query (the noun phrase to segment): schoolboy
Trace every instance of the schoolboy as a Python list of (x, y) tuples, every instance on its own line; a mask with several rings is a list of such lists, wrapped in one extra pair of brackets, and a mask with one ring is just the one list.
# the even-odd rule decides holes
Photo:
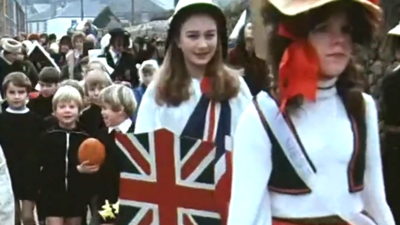
[[(31, 83), (28, 77), (23, 72), (14, 72), (7, 75), (3, 81), (2, 88), (8, 107), (0, 115), (0, 143), (4, 152), (10, 174), (15, 201), (15, 208), (16, 224), (20, 224), (22, 219), (25, 224), (33, 224), (34, 220), (33, 213), (34, 203), (37, 197), (35, 181), (35, 173), (37, 154), (37, 148), (36, 144), (40, 134), (43, 123), (39, 117), (29, 110), (26, 105), (31, 88)], [(22, 201), (22, 214), (21, 212), (20, 201)]]
[(94, 173), (98, 171), (98, 166), (88, 166), (86, 162), (80, 164), (77, 158), (79, 145), (90, 136), (81, 128), (77, 122), (82, 106), (82, 100), (80, 92), (71, 86), (67, 85), (58, 89), (52, 101), (53, 105), (53, 114), (57, 119), (58, 123), (46, 131), (39, 140), (40, 144), (41, 169), (39, 179), (43, 182), (41, 190), (42, 203), (44, 212), (46, 216), (46, 224), (50, 225), (67, 224), (81, 224), (83, 215), (86, 209), (88, 184), (86, 175), (83, 173)]
[(37, 114), (42, 118), (45, 118), (51, 115), (52, 111), (52, 99), (55, 92), (56, 92), (60, 82), (60, 75), (59, 71), (52, 67), (46, 67), (42, 69), (39, 75), (38, 90), (39, 88), (39, 95), (35, 98), (29, 100), (28, 107), (29, 109)]
[(80, 122), (90, 134), (94, 134), (100, 129), (105, 126), (101, 113), (101, 108), (98, 99), (100, 92), (105, 88), (113, 84), (109, 76), (104, 71), (100, 70), (93, 70), (88, 72), (84, 79), (84, 87), (85, 95), (89, 103), (88, 107), (83, 111), (80, 117)]
[[(60, 83), (59, 87), (68, 86), (70, 86), (76, 89), (80, 94), (83, 100), (84, 96), (84, 91), (82, 87), (81, 86), (78, 81), (69, 79), (67, 80), (65, 80)], [(45, 125), (46, 127), (50, 126), (54, 124), (57, 124), (57, 120), (55, 116), (53, 114), (49, 116), (45, 118), (44, 117)]]
[[(119, 193), (119, 179), (120, 175), (118, 155), (123, 154), (116, 144), (114, 139), (115, 132), (121, 132), (125, 134), (134, 131), (134, 123), (130, 118), (136, 109), (136, 102), (131, 89), (123, 85), (114, 84), (102, 90), (99, 96), (99, 101), (102, 107), (101, 113), (106, 127), (102, 129), (96, 134), (96, 138), (104, 144), (106, 148), (106, 159), (99, 172), (100, 178), (98, 185), (97, 184), (99, 195), (99, 206), (104, 205), (107, 199), (112, 204), (117, 201)], [(108, 220), (111, 218), (100, 218), (105, 222), (113, 222)], [(101, 212), (102, 207), (98, 208)]]

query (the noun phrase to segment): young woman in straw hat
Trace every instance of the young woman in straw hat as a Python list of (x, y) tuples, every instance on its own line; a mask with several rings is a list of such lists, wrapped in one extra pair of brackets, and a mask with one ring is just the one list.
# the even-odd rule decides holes
[(400, 185), (398, 181), (398, 172), (400, 169), (400, 165), (397, 160), (400, 156), (399, 146), (400, 148), (400, 108), (399, 101), (397, 101), (395, 96), (399, 96), (400, 92), (400, 24), (399, 24), (387, 33), (389, 34), (393, 40), (392, 45), (392, 52), (394, 59), (391, 65), (386, 69), (386, 73), (382, 80), (381, 93), (381, 116), (384, 126), (384, 134), (383, 163), (383, 170), (385, 182), (385, 187), (387, 199), (397, 224), (400, 224), (400, 194), (399, 189)]
[[(216, 158), (208, 167), (199, 170), (204, 171), (193, 180), (194, 184), (211, 185), (213, 189), (217, 182), (217, 197), (221, 193), (226, 196), (217, 199), (226, 199), (221, 201), (222, 211), (227, 212), (227, 196), (230, 192), (230, 188), (224, 185), (227, 178), (225, 168), (229, 168), (229, 159), (227, 150), (230, 150), (231, 142), (230, 138), (235, 130), (237, 122), (244, 109), (251, 101), (251, 95), (247, 86), (239, 74), (227, 68), (223, 61), (227, 53), (227, 46), (226, 23), (222, 10), (213, 4), (211, 0), (182, 0), (177, 4), (175, 12), (171, 20), (166, 45), (166, 55), (163, 63), (143, 97), (137, 116), (135, 133), (151, 132), (161, 128), (165, 128), (180, 136), (195, 138), (214, 142), (216, 146)], [(208, 175), (205, 184), (201, 179), (208, 169), (215, 172)], [(216, 224), (207, 221), (206, 224)]]
[(239, 122), (234, 139), (232, 195), (229, 211), (228, 225), (312, 225), (316, 224), (331, 225), (347, 224), (358, 225), (394, 225), (393, 217), (386, 202), (383, 181), (376, 106), (371, 96), (363, 93), (357, 82), (357, 77), (352, 60), (353, 45), (366, 43), (371, 39), (373, 31), (379, 20), (380, 9), (374, 0), (271, 0), (263, 5), (262, 12), (254, 8), (253, 15), (264, 15), (265, 25), (271, 25), (273, 29), (267, 41), (267, 51), (274, 75), (279, 76), (279, 98), (273, 99), (266, 93), (259, 93), (254, 102), (247, 107)]

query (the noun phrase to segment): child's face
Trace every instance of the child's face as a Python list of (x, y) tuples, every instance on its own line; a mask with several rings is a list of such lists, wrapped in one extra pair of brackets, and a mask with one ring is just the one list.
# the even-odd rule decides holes
[(58, 84), (54, 83), (47, 83), (39, 81), (40, 89), (40, 94), (44, 97), (49, 97), (53, 95), (54, 95), (57, 90), (58, 86)]
[(69, 50), (69, 45), (66, 45), (64, 44), (60, 46), (60, 52), (65, 53), (67, 53)]
[(91, 85), (89, 86), (88, 84), (87, 89), (87, 91), (88, 97), (91, 102), (96, 103), (98, 101), (98, 97), (100, 93), (105, 87), (104, 85)]
[(16, 109), (23, 108), (26, 104), (26, 102), (28, 98), (28, 93), (26, 88), (24, 87), (20, 87), (16, 86), (12, 83), (10, 83), (5, 94), (7, 96), (5, 96), (8, 103), (11, 108)]
[(75, 44), (75, 48), (78, 50), (82, 50), (83, 48), (83, 44), (84, 40), (81, 38), (77, 38), (74, 44)]
[(59, 102), (56, 107), (54, 113), (55, 117), (56, 117), (60, 124), (66, 127), (70, 127), (70, 126), (75, 124), (78, 118), (79, 114), (79, 109), (78, 104), (74, 101), (68, 101), (64, 102)]
[(153, 73), (144, 73), (143, 75), (143, 79), (142, 83), (147, 86), (149, 85), (153, 78)]
[(125, 115), (123, 110), (116, 112), (113, 110), (112, 109), (111, 105), (104, 103), (103, 105), (102, 103), (102, 108), (101, 112), (104, 122), (107, 127), (113, 127), (117, 126), (122, 122), (120, 121), (125, 119), (124, 116)]

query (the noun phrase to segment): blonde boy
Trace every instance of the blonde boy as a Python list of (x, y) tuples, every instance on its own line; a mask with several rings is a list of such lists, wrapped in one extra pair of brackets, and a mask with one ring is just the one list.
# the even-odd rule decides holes
[(79, 81), (71, 79), (66, 79), (68, 80), (65, 80), (60, 83), (60, 87), (66, 86), (70, 86), (75, 88), (81, 95), (82, 99), (86, 96), (85, 95), (84, 88), (80, 85)]
[[(54, 116), (57, 118), (58, 124), (46, 131), (42, 136), (40, 140), (40, 146), (47, 146), (42, 150), (40, 158), (46, 159), (40, 163), (41, 168), (40, 179), (43, 183), (44, 187), (41, 191), (43, 209), (46, 213), (46, 224), (50, 225), (69, 224), (81, 224), (82, 218), (86, 210), (86, 204), (88, 200), (86, 192), (82, 191), (89, 187), (89, 184), (86, 176), (81, 173), (92, 173), (97, 172), (99, 166), (89, 166), (87, 162), (80, 163), (77, 158), (79, 147), (89, 136), (84, 130), (77, 126), (78, 117), (83, 105), (81, 95), (74, 87), (68, 85), (59, 88), (52, 101), (53, 105)], [(65, 173), (65, 168), (68, 168), (68, 173)], [(63, 179), (54, 179), (54, 177), (58, 177)], [(63, 159), (67, 156), (67, 160)], [(66, 147), (65, 143), (68, 143)]]
[[(136, 109), (136, 102), (131, 89), (121, 84), (114, 84), (102, 90), (99, 96), (99, 101), (102, 106), (102, 111), (101, 111), (105, 124), (108, 127), (104, 129), (95, 137), (105, 145), (106, 149), (106, 157), (114, 155), (121, 151), (115, 142), (114, 138), (115, 132), (120, 132), (125, 134), (134, 131), (134, 123), (131, 118)], [(102, 169), (104, 174), (108, 174), (108, 177), (101, 180), (100, 186), (110, 191), (106, 193), (102, 191), (99, 195), (99, 206), (105, 205), (107, 201), (112, 204), (116, 203), (118, 199), (119, 193), (118, 187), (120, 175), (119, 166), (122, 162), (118, 161), (120, 159), (113, 157), (105, 161), (109, 164), (107, 165), (103, 165)], [(112, 219), (108, 218), (104, 214), (101, 223), (113, 223)], [(103, 207), (99, 207), (100, 212)]]
[(112, 82), (110, 78), (104, 71), (98, 70), (92, 70), (85, 76), (84, 83), (84, 87), (85, 99), (87, 102), (87, 106), (82, 113), (80, 117), (80, 122), (86, 129), (89, 133), (93, 134), (97, 132), (101, 128), (105, 127), (101, 113), (101, 108), (98, 99), (100, 92), (106, 87), (111, 86)]
[(111, 129), (120, 128), (119, 130), (124, 133), (126, 133), (131, 125), (133, 125), (131, 119), (135, 112), (137, 104), (135, 98), (131, 89), (123, 85), (118, 84), (114, 84), (102, 90), (99, 96), (99, 101), (102, 106), (102, 115), (106, 126)]
[(109, 86), (112, 85), (112, 81), (109, 75), (105, 72), (102, 70), (96, 69), (88, 72), (89, 73), (85, 76), (84, 83), (84, 88), (85, 94), (92, 103), (97, 103), (98, 97), (100, 93), (104, 88)]

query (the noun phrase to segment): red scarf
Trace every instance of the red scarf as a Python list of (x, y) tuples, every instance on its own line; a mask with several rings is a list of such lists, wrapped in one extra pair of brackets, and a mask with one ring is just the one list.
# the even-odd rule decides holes
[[(290, 39), (292, 42), (286, 49), (282, 57), (279, 69), (279, 80), (278, 85), (280, 90), (281, 100), (280, 110), (284, 111), (287, 101), (295, 96), (302, 95), (305, 99), (313, 101), (316, 99), (317, 85), (320, 74), (320, 65), (318, 56), (316, 51), (306, 39), (300, 38), (292, 33), (283, 23), (279, 27), (278, 34), (283, 37)], [(379, 4), (379, 0), (367, 0), (370, 2), (377, 5)]]

